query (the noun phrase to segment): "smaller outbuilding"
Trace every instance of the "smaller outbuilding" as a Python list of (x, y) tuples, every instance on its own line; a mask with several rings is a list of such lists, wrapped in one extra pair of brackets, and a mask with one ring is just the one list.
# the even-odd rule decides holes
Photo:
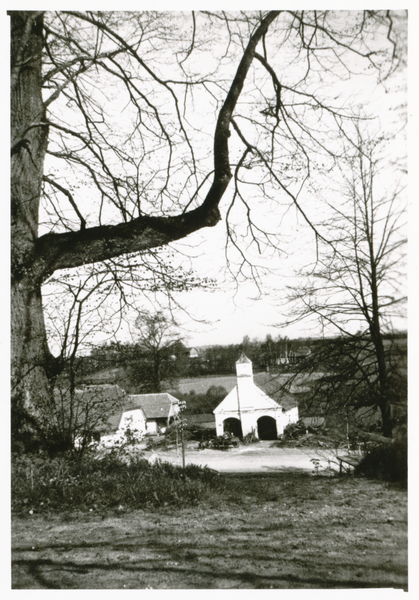
[(227, 431), (240, 438), (252, 433), (260, 439), (273, 440), (281, 436), (286, 425), (298, 421), (298, 402), (292, 398), (292, 394), (279, 392), (274, 399), (254, 383), (252, 363), (243, 353), (236, 363), (237, 384), (233, 389), (214, 410), (217, 436), (223, 435)]
[(121, 440), (128, 429), (141, 439), (144, 435), (163, 433), (168, 425), (175, 419), (179, 411), (179, 400), (167, 393), (129, 395), (117, 385), (103, 385), (91, 385), (75, 390), (73, 401), (68, 390), (55, 390), (55, 405), (58, 418), (69, 420), (72, 414), (75, 429), (79, 430), (81, 435), (77, 437), (77, 444), (82, 438), (83, 431), (88, 427), (94, 440), (109, 445)]
[(169, 393), (158, 393), (154, 394), (127, 395), (126, 406), (124, 406), (124, 415), (128, 412), (138, 409), (142, 410), (145, 416), (146, 422), (146, 433), (163, 433), (167, 427), (176, 417), (179, 411), (179, 401)]

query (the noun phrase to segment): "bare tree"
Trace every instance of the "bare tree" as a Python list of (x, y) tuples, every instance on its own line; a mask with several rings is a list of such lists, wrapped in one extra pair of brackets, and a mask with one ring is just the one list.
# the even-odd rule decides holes
[(90, 386), (74, 389), (62, 383), (55, 386), (53, 394), (44, 406), (39, 406), (38, 427), (38, 434), (43, 443), (43, 447), (53, 456), (61, 452), (74, 451), (80, 460), (91, 441), (100, 441), (100, 434), (108, 434), (116, 429), (123, 413), (124, 405), (125, 391), (117, 386), (108, 385)]
[(290, 292), (289, 300), (291, 304), (294, 322), (314, 318), (334, 339), (329, 338), (317, 343), (315, 351), (305, 362), (302, 369), (327, 373), (313, 384), (310, 400), (325, 404), (327, 410), (370, 408), (373, 413), (377, 408), (381, 411), (383, 435), (390, 437), (394, 423), (391, 406), (406, 401), (405, 371), (406, 360), (404, 344), (392, 336), (395, 319), (399, 326), (403, 321), (406, 298), (404, 291), (405, 274), (404, 249), (406, 243), (405, 232), (405, 202), (402, 164), (394, 165), (383, 152), (388, 146), (388, 140), (364, 138), (357, 126), (354, 142), (346, 149), (346, 160), (340, 163), (342, 178), (337, 179), (343, 198), (343, 202), (328, 202), (327, 209), (328, 219), (318, 226), (323, 238), (319, 242), (317, 262), (304, 271), (301, 287)]
[(374, 68), (383, 82), (403, 58), (405, 30), (403, 14), (391, 11), (335, 13), (326, 11), (225, 13), (87, 12), (56, 12), (10, 11), (11, 22), (12, 262), (12, 382), (14, 405), (36, 417), (36, 404), (50, 398), (49, 378), (58, 368), (48, 346), (42, 303), (42, 286), (53, 273), (121, 259), (165, 246), (205, 227), (214, 227), (221, 218), (219, 205), (232, 179), (235, 185), (226, 210), (228, 239), (238, 255), (238, 270), (244, 273), (248, 260), (240, 245), (241, 231), (234, 228), (234, 211), (239, 203), (245, 208), (251, 243), (259, 249), (278, 247), (278, 234), (253, 218), (249, 193), (258, 188), (260, 196), (294, 203), (304, 214), (298, 198), (319, 154), (332, 160), (335, 154), (332, 130), (340, 133), (355, 114), (321, 92), (323, 75), (338, 81), (351, 76), (351, 56)]
[(143, 393), (149, 392), (154, 393), (161, 393), (163, 381), (173, 387), (179, 364), (183, 357), (179, 354), (181, 338), (177, 325), (168, 317), (160, 311), (154, 314), (144, 313), (138, 316), (135, 322), (135, 333), (136, 343), (131, 349), (131, 356), (128, 369), (130, 378), (137, 391)]

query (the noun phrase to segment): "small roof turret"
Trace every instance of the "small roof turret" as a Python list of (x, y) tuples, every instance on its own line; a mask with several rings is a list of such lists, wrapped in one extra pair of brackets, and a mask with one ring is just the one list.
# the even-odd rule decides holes
[(246, 356), (244, 352), (243, 351), (240, 357), (236, 362), (236, 364), (251, 363), (252, 361)]

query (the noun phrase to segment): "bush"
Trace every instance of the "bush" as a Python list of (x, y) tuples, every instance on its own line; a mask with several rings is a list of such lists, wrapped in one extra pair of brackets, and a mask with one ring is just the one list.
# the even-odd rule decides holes
[(301, 419), (296, 423), (290, 423), (284, 428), (283, 435), (283, 439), (287, 440), (288, 439), (297, 439), (306, 432), (306, 428), (303, 421)]
[(355, 470), (355, 474), (374, 479), (379, 479), (387, 481), (401, 483), (407, 486), (407, 443), (403, 441), (401, 442), (396, 442), (389, 446), (385, 446), (381, 445), (370, 450), (367, 453)]
[(123, 457), (111, 452), (102, 458), (88, 456), (81, 462), (77, 461), (70, 455), (53, 459), (46, 457), (25, 455), (12, 457), (12, 511), (19, 513), (34, 511), (95, 510), (157, 507), (169, 505), (184, 506), (196, 504), (220, 486), (218, 474), (208, 469), (192, 465), (187, 467), (184, 473), (181, 467), (161, 462), (151, 464), (143, 458), (134, 458), (129, 462)]

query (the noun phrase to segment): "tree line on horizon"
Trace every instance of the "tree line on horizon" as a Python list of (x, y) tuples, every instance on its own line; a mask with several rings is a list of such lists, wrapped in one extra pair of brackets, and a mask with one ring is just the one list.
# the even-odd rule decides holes
[[(189, 347), (180, 339), (166, 341), (161, 346), (147, 349), (141, 341), (131, 343), (113, 342), (92, 347), (89, 355), (78, 357), (79, 365), (78, 371), (79, 381), (101, 372), (121, 368), (128, 372), (135, 369), (138, 381), (142, 379), (146, 387), (151, 389), (145, 391), (159, 391), (163, 383), (170, 384), (179, 379), (191, 377), (200, 377), (208, 375), (236, 375), (235, 364), (243, 352), (252, 361), (254, 372), (268, 372), (272, 373), (291, 372), (310, 369), (320, 371), (327, 366), (324, 354), (324, 349), (343, 342), (344, 336), (325, 338), (306, 337), (290, 338), (279, 336), (275, 339), (268, 333), (264, 340), (252, 339), (245, 335), (240, 344), (217, 345)], [(395, 332), (384, 335), (384, 339), (391, 342), (407, 340), (407, 332)], [(156, 373), (156, 360), (160, 369), (157, 382), (152, 375)], [(191, 355), (191, 350), (196, 350), (199, 356)]]

